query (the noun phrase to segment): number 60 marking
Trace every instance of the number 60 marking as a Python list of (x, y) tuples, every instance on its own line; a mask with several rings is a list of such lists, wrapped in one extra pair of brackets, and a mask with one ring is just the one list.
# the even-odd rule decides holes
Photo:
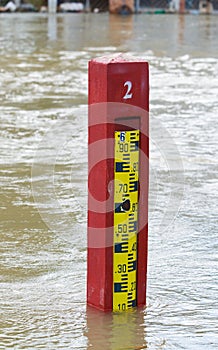
[(124, 99), (131, 99), (133, 94), (131, 91), (132, 87), (132, 83), (131, 81), (127, 81), (124, 83), (124, 87), (128, 86), (127, 87), (127, 89), (125, 94), (123, 98)]

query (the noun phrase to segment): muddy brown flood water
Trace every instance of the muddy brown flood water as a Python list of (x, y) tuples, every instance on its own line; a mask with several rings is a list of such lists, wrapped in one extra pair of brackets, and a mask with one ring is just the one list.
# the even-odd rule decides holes
[[(218, 186), (217, 182), (218, 164), (217, 158), (218, 106), (218, 16), (141, 15), (126, 17), (110, 16), (106, 14), (60, 14), (53, 16), (42, 14), (0, 14), (0, 203), (1, 207), (0, 236), (0, 349), (84, 349), (126, 350), (130, 349), (169, 350), (211, 350), (218, 348), (217, 309), (217, 229), (218, 217), (217, 202)], [(149, 261), (147, 307), (124, 314), (105, 314), (86, 307), (86, 233), (87, 189), (87, 63), (93, 57), (121, 52), (148, 60), (150, 65), (150, 149)]]

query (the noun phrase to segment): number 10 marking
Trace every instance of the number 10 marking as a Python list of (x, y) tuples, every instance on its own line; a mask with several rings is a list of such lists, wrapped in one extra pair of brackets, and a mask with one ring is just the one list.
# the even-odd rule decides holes
[(124, 99), (131, 99), (133, 94), (131, 91), (132, 87), (132, 83), (131, 81), (127, 81), (124, 83), (124, 87), (128, 86), (127, 87), (127, 90), (123, 98)]

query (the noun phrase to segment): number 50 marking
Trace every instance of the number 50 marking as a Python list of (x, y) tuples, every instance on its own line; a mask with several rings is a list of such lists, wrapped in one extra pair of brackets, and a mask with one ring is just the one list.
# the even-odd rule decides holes
[(124, 83), (124, 87), (128, 86), (127, 87), (127, 89), (125, 95), (124, 95), (123, 99), (131, 99), (133, 94), (131, 91), (132, 89), (132, 83), (131, 81), (127, 81)]

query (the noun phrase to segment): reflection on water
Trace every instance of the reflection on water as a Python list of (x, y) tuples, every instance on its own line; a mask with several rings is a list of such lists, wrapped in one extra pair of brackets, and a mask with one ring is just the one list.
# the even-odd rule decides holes
[(102, 349), (102, 348), (114, 350), (115, 349), (124, 349), (128, 350), (133, 349), (146, 349), (147, 347), (145, 338), (144, 319), (144, 310), (134, 310), (133, 312), (121, 313), (104, 313), (89, 307), (87, 307), (87, 327), (88, 349), (91, 348), (98, 350)]
[(57, 16), (54, 14), (50, 14), (48, 17), (48, 37), (50, 40), (54, 40), (54, 42), (57, 38)]
[[(218, 24), (216, 16), (168, 16), (142, 15), (127, 17), (110, 16), (106, 14), (59, 14), (55, 16), (43, 14), (1, 14), (0, 19), (0, 98), (1, 102), (0, 123), (0, 203), (1, 207), (0, 242), (0, 349), (105, 349), (111, 350), (146, 349), (170, 349), (211, 350), (217, 348), (216, 329), (217, 325), (216, 300), (217, 271), (216, 267), (217, 237), (217, 143), (218, 49), (217, 34)], [(150, 118), (151, 122), (149, 242), (149, 262), (147, 307), (127, 314), (106, 314), (86, 307), (86, 212), (87, 190), (87, 63), (93, 57), (117, 52), (125, 52), (148, 60), (150, 64)]]

